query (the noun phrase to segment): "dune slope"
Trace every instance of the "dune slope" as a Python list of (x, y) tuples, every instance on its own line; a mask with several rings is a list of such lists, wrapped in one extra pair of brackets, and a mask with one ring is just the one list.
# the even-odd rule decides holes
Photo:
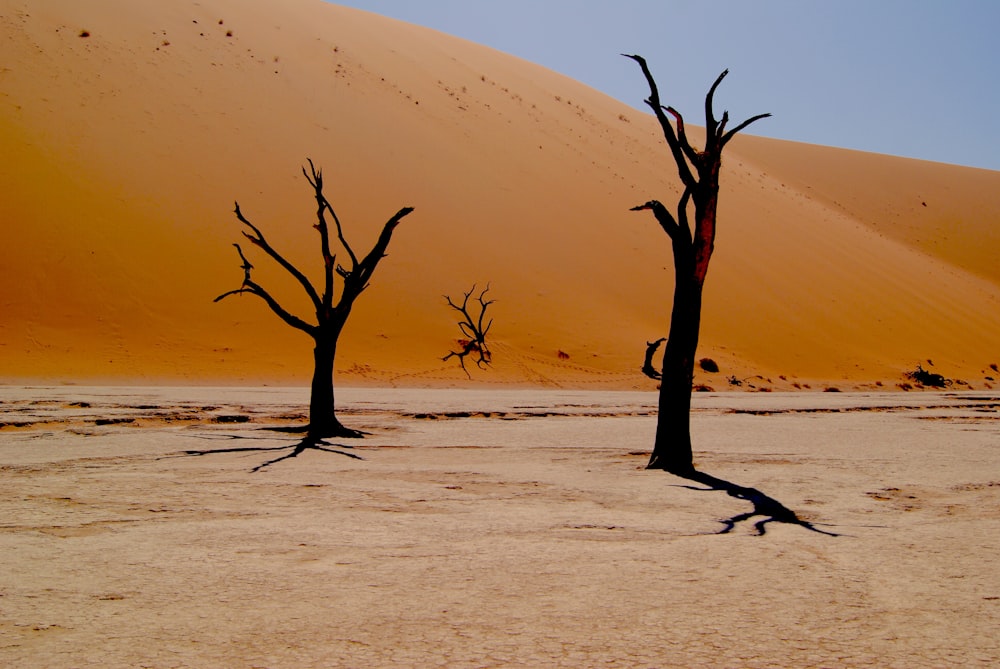
[[(311, 361), (310, 342), (250, 297), (211, 301), (243, 279), (232, 243), (242, 239), (232, 210), (234, 199), (275, 245), (315, 279), (320, 265), (310, 188), (299, 171), (308, 157), (321, 166), (350, 241), (366, 252), (384, 221), (403, 205), (413, 206), (349, 323), (338, 358), (341, 381), (408, 385), (467, 384), (461, 369), (440, 360), (460, 333), (442, 296), (491, 284), (495, 363), (491, 371), (472, 370), (475, 382), (585, 387), (653, 387), (638, 371), (646, 341), (666, 334), (672, 275), (669, 243), (650, 216), (627, 210), (653, 197), (672, 203), (679, 193), (672, 164), (651, 117), (542, 67), (447, 35), (318, 0), (252, 0), (47, 2), (0, 0), (0, 139), (3, 148), (0, 243), (0, 380), (306, 383)], [(997, 266), (1000, 173), (743, 136), (732, 144), (724, 167), (719, 239), (707, 285), (701, 352), (723, 368), (697, 380), (722, 390), (731, 374), (757, 384), (895, 382), (918, 362), (982, 388), (1000, 356), (1000, 276)], [(304, 318), (309, 310), (295, 285), (255, 254), (255, 276)], [(636, 101), (646, 92), (636, 72)]]

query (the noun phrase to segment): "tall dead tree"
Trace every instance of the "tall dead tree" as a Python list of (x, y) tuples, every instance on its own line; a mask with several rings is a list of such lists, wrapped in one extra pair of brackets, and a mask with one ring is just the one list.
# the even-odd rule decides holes
[[(647, 468), (689, 474), (694, 470), (690, 431), (690, 412), (696, 350), (699, 338), (703, 286), (714, 247), (722, 150), (733, 136), (754, 122), (770, 116), (766, 113), (753, 116), (727, 131), (728, 111), (718, 120), (714, 117), (713, 95), (729, 70), (721, 72), (705, 97), (705, 149), (697, 150), (688, 140), (682, 115), (672, 107), (662, 105), (656, 83), (644, 58), (637, 55), (622, 54), (639, 64), (651, 92), (645, 101), (655, 114), (677, 167), (684, 189), (676, 208), (676, 217), (659, 201), (653, 200), (632, 208), (633, 211), (650, 210), (671, 240), (675, 274), (674, 294), (669, 333), (664, 353), (660, 383), (657, 428), (654, 446)], [(688, 209), (693, 203), (694, 229), (689, 224)]]
[[(234, 244), (241, 259), (244, 276), (242, 285), (215, 298), (216, 302), (232, 295), (252, 294), (262, 299), (275, 314), (287, 324), (309, 335), (314, 340), (314, 367), (311, 385), (309, 420), (307, 439), (318, 440), (328, 437), (361, 437), (362, 433), (343, 426), (335, 415), (334, 366), (338, 340), (355, 301), (366, 288), (377, 265), (384, 256), (395, 228), (404, 217), (413, 211), (412, 207), (403, 207), (386, 222), (374, 246), (364, 258), (359, 257), (345, 238), (341, 222), (330, 202), (324, 194), (322, 172), (309, 160), (309, 172), (303, 167), (303, 174), (313, 189), (317, 207), (315, 229), (320, 233), (320, 249), (322, 254), (324, 283), (322, 294), (316, 289), (306, 275), (274, 249), (260, 230), (244, 216), (237, 201), (235, 208), (236, 217), (249, 231), (243, 229), (243, 235), (289, 273), (303, 288), (315, 310), (316, 323), (310, 323), (284, 309), (270, 292), (251, 278), (252, 266), (239, 244)], [(328, 217), (334, 222), (337, 240), (350, 260), (347, 267), (337, 263), (336, 258), (331, 252), (331, 237)], [(340, 296), (335, 302), (335, 275), (341, 278)]]

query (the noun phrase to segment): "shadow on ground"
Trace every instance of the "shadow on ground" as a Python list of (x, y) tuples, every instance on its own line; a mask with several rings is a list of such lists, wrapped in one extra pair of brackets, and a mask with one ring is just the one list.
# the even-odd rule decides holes
[(765, 534), (769, 523), (782, 523), (799, 526), (816, 533), (832, 536), (842, 536), (838, 534), (820, 529), (813, 523), (803, 520), (793, 511), (779, 501), (755, 488), (741, 486), (726, 480), (695, 470), (689, 472), (675, 475), (702, 484), (707, 487), (684, 485), (680, 487), (701, 491), (722, 491), (733, 497), (750, 502), (753, 506), (753, 510), (720, 520), (724, 527), (716, 534), (725, 534), (733, 531), (739, 523), (748, 522), (754, 518), (759, 518), (753, 525), (759, 537)]
[[(253, 446), (207, 449), (197, 449), (182, 451), (183, 456), (202, 456), (215, 454), (230, 453), (272, 452), (290, 449), (290, 451), (254, 467), (250, 471), (257, 472), (269, 466), (288, 459), (294, 458), (308, 450), (315, 450), (342, 455), (353, 459), (364, 460), (361, 456), (343, 449), (349, 449), (353, 447), (343, 444), (330, 443), (321, 438), (307, 437), (295, 443), (276, 446)], [(239, 439), (247, 439), (262, 438), (237, 435), (226, 435), (219, 437), (208, 437), (206, 438)]]

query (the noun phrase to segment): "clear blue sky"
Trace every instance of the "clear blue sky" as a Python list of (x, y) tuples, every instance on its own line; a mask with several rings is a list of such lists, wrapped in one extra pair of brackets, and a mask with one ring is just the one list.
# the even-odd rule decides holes
[(641, 109), (647, 90), (636, 64), (617, 54), (634, 52), (646, 57), (657, 79), (663, 101), (679, 109), (690, 123), (703, 124), (702, 106), (705, 92), (723, 68), (731, 71), (716, 97), (718, 116), (726, 108), (734, 120), (769, 111), (775, 117), (753, 124), (753, 134), (1000, 170), (1000, 0), (336, 0), (340, 3), (425, 26), (502, 50), (569, 76)]

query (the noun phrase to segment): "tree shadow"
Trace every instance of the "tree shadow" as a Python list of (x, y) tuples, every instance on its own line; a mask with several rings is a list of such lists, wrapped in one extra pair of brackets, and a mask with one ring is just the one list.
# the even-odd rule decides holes
[[(182, 455), (191, 457), (225, 453), (241, 453), (283, 451), (291, 448), (289, 452), (267, 461), (252, 468), (249, 472), (254, 473), (279, 462), (293, 458), (308, 450), (316, 450), (345, 456), (353, 459), (364, 460), (362, 456), (340, 449), (350, 449), (354, 447), (348, 445), (330, 443), (321, 438), (307, 437), (294, 444), (275, 446), (255, 446), (209, 449), (194, 449), (182, 451)], [(225, 435), (221, 436), (203, 437), (211, 439), (251, 439), (263, 437), (251, 437), (240, 435)]]
[(834, 537), (843, 535), (818, 528), (816, 524), (803, 520), (793, 511), (779, 501), (755, 488), (741, 486), (726, 480), (693, 469), (688, 472), (674, 474), (679, 477), (700, 483), (708, 487), (699, 487), (687, 485), (679, 486), (689, 489), (703, 491), (722, 491), (733, 497), (750, 502), (753, 506), (753, 510), (720, 520), (724, 527), (717, 534), (727, 534), (734, 530), (738, 523), (749, 521), (756, 517), (761, 518), (752, 524), (758, 536), (763, 536), (766, 532), (768, 523), (782, 523), (799, 526), (816, 533)]

